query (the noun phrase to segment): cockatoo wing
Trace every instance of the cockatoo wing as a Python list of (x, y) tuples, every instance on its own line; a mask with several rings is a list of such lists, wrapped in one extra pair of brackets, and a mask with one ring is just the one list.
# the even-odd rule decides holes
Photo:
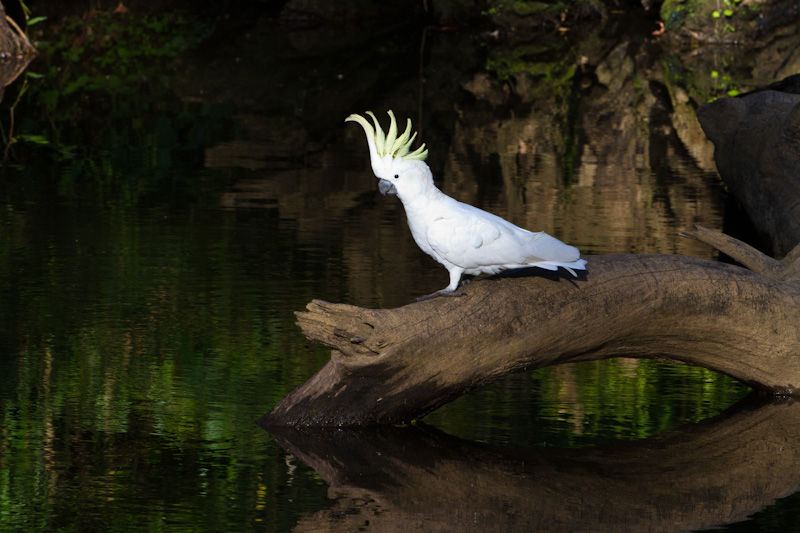
[(497, 216), (466, 204), (458, 203), (445, 212), (428, 227), (427, 237), (431, 248), (449, 262), (468, 271), (475, 270), (490, 273), (509, 268), (521, 267), (545, 262), (570, 263), (579, 260), (579, 251), (574, 247), (567, 245), (543, 232), (534, 233), (523, 229)]

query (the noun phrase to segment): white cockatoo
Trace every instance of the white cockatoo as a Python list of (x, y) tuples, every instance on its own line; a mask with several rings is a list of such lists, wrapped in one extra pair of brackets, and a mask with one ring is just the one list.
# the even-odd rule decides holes
[(536, 266), (553, 272), (561, 266), (576, 277), (575, 270), (585, 270), (586, 261), (580, 258), (579, 250), (543, 232), (532, 232), (521, 228), (497, 216), (447, 196), (434, 185), (432, 173), (425, 161), (428, 152), (424, 144), (411, 153), (410, 148), (416, 136), (411, 134), (411, 122), (409, 118), (404, 134), (399, 136), (393, 111), (388, 112), (391, 122), (388, 132), (384, 133), (374, 113), (367, 111), (375, 126), (359, 114), (352, 114), (345, 121), (355, 121), (363, 127), (369, 147), (372, 170), (379, 181), (378, 188), (383, 195), (397, 195), (404, 207), (411, 232), (418, 246), (448, 270), (450, 282), (447, 287), (423, 298), (444, 295), (456, 295), (462, 275), (495, 274), (504, 270)]

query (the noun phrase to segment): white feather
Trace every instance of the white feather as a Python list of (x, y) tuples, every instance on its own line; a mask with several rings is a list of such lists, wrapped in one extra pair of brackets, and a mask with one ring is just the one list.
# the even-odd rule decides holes
[[(431, 171), (423, 159), (427, 154), (420, 150), (405, 157), (379, 153), (375, 145), (383, 146), (387, 141), (382, 131), (371, 131), (371, 126), (360, 116), (352, 115), (348, 119), (360, 123), (367, 134), (373, 171), (378, 178), (390, 182), (404, 206), (412, 235), (421, 249), (447, 268), (450, 275), (450, 284), (439, 293), (455, 291), (462, 275), (494, 274), (504, 270), (533, 266), (552, 271), (562, 267), (575, 277), (575, 270), (585, 270), (586, 261), (580, 258), (579, 250), (543, 232), (532, 232), (519, 227), (497, 216), (449, 197), (435, 187)], [(392, 121), (388, 140), (393, 141), (396, 134), (394, 116), (390, 113)], [(409, 127), (401, 138), (408, 138)]]
[[(422, 249), (448, 268), (461, 268), (466, 274), (476, 275), (481, 273), (492, 274), (508, 269), (534, 266), (553, 271), (560, 267), (567, 269), (572, 275), (576, 275), (574, 270), (585, 270), (585, 263), (578, 250), (543, 232), (530, 232), (490, 213), (452, 199), (437, 189), (430, 194), (431, 198), (422, 209), (415, 208), (420, 198), (400, 198), (406, 207), (413, 236)], [(425, 212), (436, 212), (436, 218), (427, 224)], [(448, 287), (451, 291), (457, 287)], [(398, 195), (402, 194), (398, 188)]]

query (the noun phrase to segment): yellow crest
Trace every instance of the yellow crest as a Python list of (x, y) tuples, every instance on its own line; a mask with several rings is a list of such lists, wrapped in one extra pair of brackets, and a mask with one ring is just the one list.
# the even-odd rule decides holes
[(408, 118), (405, 132), (398, 137), (397, 123), (391, 110), (387, 112), (391, 120), (388, 133), (384, 133), (374, 114), (370, 111), (365, 112), (373, 119), (374, 127), (362, 115), (352, 114), (345, 120), (359, 123), (366, 133), (368, 144), (373, 145), (379, 158), (389, 155), (393, 158), (401, 158), (405, 160), (417, 160), (424, 161), (428, 154), (424, 143), (413, 152), (409, 153), (413, 142), (417, 134), (415, 131), (411, 136), (411, 122)]

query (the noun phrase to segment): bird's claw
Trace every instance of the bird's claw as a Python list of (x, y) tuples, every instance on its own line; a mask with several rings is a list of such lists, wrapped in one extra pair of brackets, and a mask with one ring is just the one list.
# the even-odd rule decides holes
[(441, 296), (452, 297), (459, 297), (467, 295), (465, 292), (461, 292), (449, 291), (447, 289), (443, 289), (430, 294), (419, 297), (414, 299), (415, 302), (423, 301), (426, 300)]

